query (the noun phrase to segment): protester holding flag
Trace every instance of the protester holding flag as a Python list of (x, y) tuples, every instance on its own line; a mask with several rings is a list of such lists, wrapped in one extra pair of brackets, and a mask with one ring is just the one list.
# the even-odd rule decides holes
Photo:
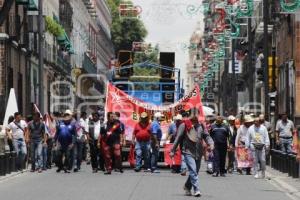
[(98, 140), (100, 136), (100, 133), (102, 124), (99, 118), (99, 114), (98, 112), (94, 112), (92, 115), (92, 119), (90, 120), (89, 121), (89, 127), (88, 138), (90, 150), (91, 162), (93, 173), (97, 173), (99, 169), (103, 171), (105, 171), (104, 164), (104, 158), (102, 153), (100, 150), (100, 142), (98, 146)]
[(102, 151), (104, 155), (105, 164), (106, 170), (105, 175), (110, 175), (112, 171), (112, 159), (114, 158), (115, 165), (116, 169), (119, 169), (119, 173), (123, 173), (121, 155), (121, 136), (124, 132), (121, 127), (121, 125), (120, 121), (116, 120), (115, 119), (115, 114), (108, 111), (107, 116), (107, 122), (101, 128), (100, 136), (98, 142), (101, 146)]
[(56, 147), (57, 151), (57, 165), (58, 167), (57, 172), (59, 172), (63, 169), (65, 173), (70, 173), (69, 169), (72, 168), (71, 153), (73, 149), (75, 141), (76, 131), (76, 129), (75, 124), (71, 123), (73, 118), (72, 117), (73, 113), (69, 110), (66, 110), (64, 114), (64, 120), (58, 123), (57, 132), (55, 136)]
[(182, 124), (179, 126), (173, 148), (170, 153), (170, 156), (173, 157), (179, 145), (182, 144), (182, 152), (184, 156), (189, 172), (189, 176), (185, 184), (184, 189), (188, 196), (192, 195), (191, 190), (193, 188), (195, 197), (199, 197), (202, 195), (200, 191), (199, 185), (198, 174), (200, 168), (202, 155), (202, 140), (204, 139), (209, 146), (212, 151), (214, 148), (214, 144), (212, 139), (209, 135), (205, 130), (204, 126), (199, 122), (197, 116), (192, 116), (191, 120), (187, 118), (184, 119)]
[[(25, 162), (25, 158), (27, 154), (27, 149), (26, 144), (28, 136), (27, 137), (28, 133), (27, 123), (23, 120), (21, 119), (22, 117), (20, 113), (16, 112), (15, 114), (14, 112), (14, 121), (9, 124), (8, 123), (7, 129), (8, 127), (7, 134), (9, 139), (11, 139), (13, 144), (14, 150), (17, 154), (17, 161), (16, 163), (17, 169), (22, 171), (24, 167)], [(10, 129), (11, 131), (11, 132), (9, 131)], [(26, 142), (25, 140), (26, 137)]]
[(150, 147), (151, 133), (151, 125), (149, 122), (148, 114), (146, 112), (142, 112), (140, 116), (140, 122), (136, 124), (135, 128), (134, 129), (132, 137), (132, 141), (135, 146), (136, 158), (136, 164), (135, 171), (138, 172), (141, 170), (142, 166), (142, 157), (144, 160), (144, 167), (146, 170), (150, 167), (149, 162), (150, 155), (150, 151), (151, 145)]
[[(31, 158), (31, 172), (35, 172), (35, 170), (37, 170), (40, 174), (42, 171), (43, 167), (43, 163), (42, 154), (43, 146), (47, 145), (47, 137), (45, 131), (46, 130), (45, 125), (41, 120), (40, 115), (41, 114), (37, 112), (33, 114), (33, 121), (32, 121), (28, 124), (28, 128), (29, 132), (28, 137), (30, 142)], [(38, 164), (37, 169), (35, 165)]]

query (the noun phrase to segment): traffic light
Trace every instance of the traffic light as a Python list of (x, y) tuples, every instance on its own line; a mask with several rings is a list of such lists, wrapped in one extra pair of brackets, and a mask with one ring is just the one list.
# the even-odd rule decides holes
[(275, 72), (273, 75), (273, 57), (269, 57), (269, 63), (268, 61), (269, 65), (268, 67), (269, 81), (268, 79), (269, 88), (270, 88), (274, 89), (273, 86), (273, 77), (275, 76), (275, 87), (276, 89), (276, 82), (278, 75), (278, 69), (276, 65), (277, 61), (277, 57), (274, 59), (276, 59), (275, 62)]

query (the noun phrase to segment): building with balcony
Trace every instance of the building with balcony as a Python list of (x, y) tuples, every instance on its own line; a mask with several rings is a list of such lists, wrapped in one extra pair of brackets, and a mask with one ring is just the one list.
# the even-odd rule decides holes
[(103, 95), (105, 91), (106, 77), (110, 61), (113, 57), (114, 51), (111, 39), (110, 30), (111, 23), (112, 21), (110, 12), (105, 1), (99, 1), (101, 0), (94, 1), (86, 0), (82, 1), (76, 0), (71, 0), (70, 2), (74, 12), (73, 19), (72, 43), (74, 44), (74, 49), (76, 56), (72, 58), (72, 65), (74, 69), (79, 69), (81, 78), (76, 81), (77, 77), (73, 77), (76, 83), (75, 87), (77, 88), (77, 104), (89, 101), (93, 102), (97, 100), (92, 97), (101, 94)]
[[(3, 22), (0, 26), (0, 98), (0, 104), (3, 106), (0, 106), (0, 121), (3, 119), (8, 98), (11, 87), (15, 89), (18, 106), (19, 111), (25, 114), (30, 112), (30, 107), (28, 106), (30, 101), (30, 95), (28, 95), (31, 89), (28, 84), (30, 75), (30, 53), (28, 43), (28, 24), (27, 13), (29, 10), (33, 10), (37, 9), (34, 1), (30, 1), (30, 4), (24, 4), (24, 1), (18, 0), (12, 2), (10, 7), (6, 8), (6, 15)], [(1, 10), (4, 2), (3, 0), (0, 3)]]

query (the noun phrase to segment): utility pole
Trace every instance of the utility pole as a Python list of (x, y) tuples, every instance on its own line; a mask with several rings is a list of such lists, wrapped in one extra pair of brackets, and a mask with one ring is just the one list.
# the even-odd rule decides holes
[(250, 85), (249, 90), (249, 100), (250, 102), (254, 102), (254, 93), (255, 85), (254, 87), (255, 81), (255, 80), (254, 76), (256, 72), (255, 67), (253, 65), (253, 60), (252, 62), (253, 56), (253, 39), (252, 26), (252, 22), (250, 17), (248, 20), (248, 44), (249, 50), (248, 48), (249, 57), (248, 55), (249, 70), (250, 74), (249, 72), (250, 77), (249, 81)]
[(268, 20), (269, 11), (268, 13), (269, 4), (268, 0), (263, 0), (263, 12), (264, 30), (264, 54), (263, 52), (264, 56), (264, 85), (265, 103), (265, 114), (268, 118), (269, 116), (269, 86), (268, 82), (269, 80), (268, 69), (269, 65), (268, 62), (269, 50), (268, 45), (269, 41), (268, 32), (268, 26), (269, 18)]
[(44, 114), (44, 85), (43, 87), (44, 81), (44, 59), (44, 28), (43, 9), (43, 0), (39, 0), (38, 10), (38, 25), (39, 45), (38, 43), (39, 51), (39, 61), (38, 59), (39, 67), (39, 88), (39, 107), (41, 114)]
[[(232, 91), (233, 89), (232, 96), (232, 105), (233, 111), (236, 116), (237, 112), (237, 97), (238, 99), (237, 93), (236, 82), (235, 65), (235, 42), (236, 42), (234, 38), (232, 38), (232, 42), (231, 55), (231, 66), (230, 66), (232, 70)], [(233, 32), (234, 27), (232, 24), (231, 29)], [(232, 21), (234, 21), (233, 17), (232, 16)]]

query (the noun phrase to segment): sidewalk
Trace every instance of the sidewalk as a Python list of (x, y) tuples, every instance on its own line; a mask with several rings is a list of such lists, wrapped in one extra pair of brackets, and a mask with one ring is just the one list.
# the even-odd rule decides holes
[(295, 178), (297, 179), (288, 176), (288, 174), (279, 172), (280, 171), (275, 170), (268, 166), (267, 169), (267, 174), (266, 172), (267, 177), (269, 177), (272, 182), (283, 191), (291, 195), (292, 196), (296, 197), (296, 199), (300, 199), (300, 178)]

